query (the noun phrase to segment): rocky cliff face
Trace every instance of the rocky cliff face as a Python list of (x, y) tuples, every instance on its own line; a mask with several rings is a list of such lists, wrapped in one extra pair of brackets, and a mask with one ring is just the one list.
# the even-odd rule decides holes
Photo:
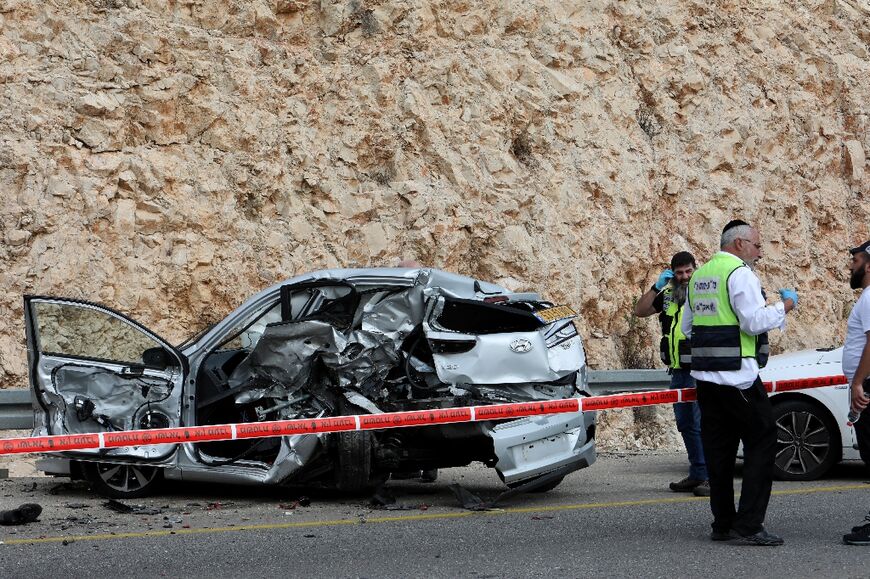
[(327, 267), (393, 264), (402, 257), (495, 281), (514, 289), (534, 288), (581, 311), (580, 327), (594, 368), (654, 363), (656, 322), (629, 320), (630, 305), (677, 250), (688, 249), (702, 259), (712, 254), (723, 223), (738, 216), (759, 225), (766, 246), (759, 273), (767, 287), (797, 286), (802, 302), (786, 333), (773, 336), (774, 350), (837, 344), (854, 294), (846, 288), (846, 247), (870, 237), (868, 112), (870, 90), (870, 5), (865, 0), (751, 1), (351, 0), (0, 0), (0, 228), (3, 294), (0, 298), (0, 384), (22, 387), (25, 373), (21, 294), (59, 294), (103, 302), (139, 319), (174, 342), (228, 313), (252, 292), (300, 272)]

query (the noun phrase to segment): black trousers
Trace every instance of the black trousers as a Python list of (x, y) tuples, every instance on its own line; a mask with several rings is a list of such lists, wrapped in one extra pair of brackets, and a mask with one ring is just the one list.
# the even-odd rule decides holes
[[(756, 378), (753, 385), (745, 390), (697, 380), (697, 397), (701, 413), (701, 437), (707, 464), (711, 492), (710, 505), (714, 519), (712, 525), (714, 531), (725, 532), (731, 529), (742, 535), (750, 535), (762, 530), (771, 492), (776, 444), (776, 433), (771, 404), (760, 379)], [(743, 442), (744, 459), (743, 478), (739, 506), (735, 509), (733, 481), (739, 441)]]

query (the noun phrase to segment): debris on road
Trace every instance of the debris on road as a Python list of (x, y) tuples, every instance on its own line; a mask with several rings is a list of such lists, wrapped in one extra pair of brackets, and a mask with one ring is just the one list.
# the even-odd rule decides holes
[(58, 527), (62, 532), (74, 526), (84, 526), (89, 527), (99, 523), (96, 519), (88, 515), (88, 516), (79, 517), (75, 516), (69, 516), (62, 520)]
[(478, 496), (456, 483), (452, 483), (447, 486), (454, 494), (459, 501), (461, 506), (467, 510), (480, 511), (492, 510), (494, 503), (486, 502)]
[(51, 495), (57, 495), (63, 492), (67, 492), (85, 489), (89, 485), (83, 481), (72, 481), (70, 482), (66, 482), (54, 485), (47, 491)]
[(414, 507), (398, 503), (394, 495), (389, 490), (382, 486), (377, 489), (370, 499), (370, 503), (374, 508), (388, 510), (413, 510)]
[(113, 511), (123, 514), (150, 515), (155, 515), (163, 513), (161, 509), (137, 504), (129, 505), (113, 499), (103, 503), (103, 506)]
[(206, 505), (205, 510), (218, 510), (223, 508), (229, 506), (233, 505), (233, 502), (229, 502), (213, 501), (215, 502), (210, 502)]
[(377, 489), (370, 499), (371, 506), (376, 509), (393, 510), (428, 510), (429, 505), (425, 504), (420, 504), (419, 506), (415, 506), (399, 503), (391, 492), (386, 488), (382, 486)]

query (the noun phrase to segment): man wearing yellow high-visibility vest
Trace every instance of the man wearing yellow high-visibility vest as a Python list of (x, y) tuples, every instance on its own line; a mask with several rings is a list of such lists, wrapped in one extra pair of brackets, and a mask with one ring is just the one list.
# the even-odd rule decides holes
[[(769, 354), (767, 332), (775, 328), (784, 328), (786, 314), (797, 305), (797, 293), (790, 289), (778, 290), (783, 301), (767, 306), (760, 282), (753, 269), (762, 252), (759, 232), (744, 221), (734, 220), (726, 224), (720, 239), (720, 251), (694, 273), (689, 283), (688, 302), (682, 321), (683, 332), (691, 339), (692, 375), (696, 379), (698, 401), (701, 413), (701, 434), (711, 487), (710, 504), (713, 517), (711, 539), (715, 541), (731, 540), (748, 545), (775, 546), (783, 544), (783, 539), (766, 531), (763, 525), (772, 487), (776, 441), (776, 433), (771, 404), (759, 376), (759, 369), (765, 365)], [(743, 480), (739, 504), (735, 510), (733, 484), (736, 453), (742, 440), (744, 457)]]
[[(681, 321), (690, 277), (697, 267), (695, 257), (685, 250), (672, 255), (670, 268), (661, 273), (655, 284), (638, 299), (633, 312), (639, 317), (647, 317), (658, 313), (662, 331), (660, 350), (661, 361), (669, 368), (671, 390), (695, 387), (695, 380), (690, 376), (691, 360), (690, 346), (681, 329)], [(683, 480), (670, 483), (669, 488), (675, 492), (691, 492), (698, 496), (709, 496), (709, 485), (701, 438), (700, 423), (700, 412), (696, 402), (674, 403), (673, 408), (678, 430), (683, 438), (689, 461), (689, 473)]]

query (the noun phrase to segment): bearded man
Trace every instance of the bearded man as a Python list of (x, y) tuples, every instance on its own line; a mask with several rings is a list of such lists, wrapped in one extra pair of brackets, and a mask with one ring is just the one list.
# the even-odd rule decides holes
[[(673, 255), (670, 261), (670, 268), (662, 272), (654, 285), (638, 299), (634, 311), (637, 317), (647, 317), (658, 313), (662, 331), (660, 346), (660, 356), (663, 363), (667, 365), (672, 389), (695, 388), (695, 380), (690, 376), (691, 356), (689, 343), (681, 329), (684, 304), (686, 300), (689, 280), (696, 267), (695, 258), (686, 250)], [(692, 492), (697, 496), (709, 496), (710, 490), (701, 437), (700, 411), (697, 402), (683, 402), (672, 405), (677, 427), (683, 439), (690, 465), (688, 475), (680, 481), (669, 483), (669, 489), (675, 492)]]
[[(862, 293), (853, 308), (847, 321), (847, 333), (843, 349), (842, 362), (843, 372), (849, 381), (851, 394), (851, 412), (859, 414), (854, 426), (862, 460), (870, 466), (870, 414), (865, 410), (870, 400), (868, 389), (870, 385), (870, 321), (870, 293), (866, 289), (870, 284), (870, 240), (851, 249), (850, 284), (851, 289), (861, 289)], [(864, 518), (869, 522), (853, 528), (851, 533), (844, 535), (843, 539), (845, 544), (865, 546), (870, 545), (870, 514)]]

